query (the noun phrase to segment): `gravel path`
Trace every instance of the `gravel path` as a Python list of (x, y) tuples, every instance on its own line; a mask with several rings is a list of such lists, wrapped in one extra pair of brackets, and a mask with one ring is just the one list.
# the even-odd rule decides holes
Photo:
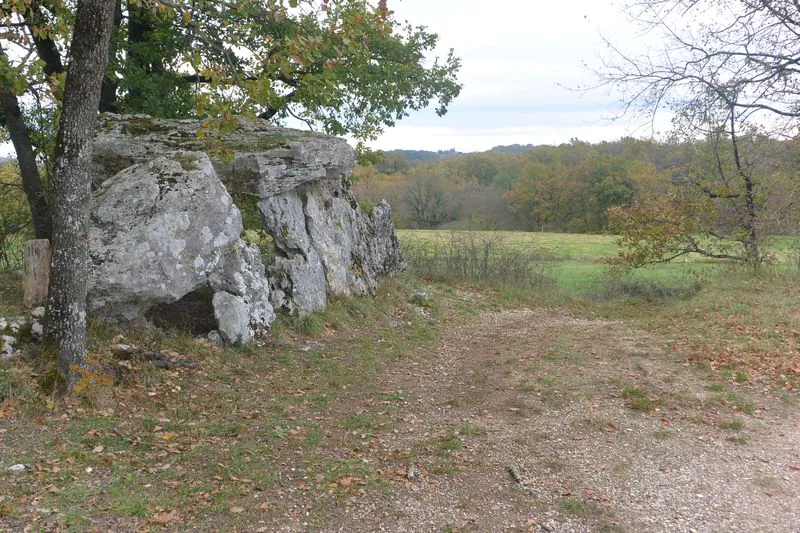
[[(405, 391), (414, 398), (400, 426), (377, 436), (383, 453), (411, 457), (407, 470), (415, 474), (387, 506), (387, 500), (369, 497), (331, 517), (331, 531), (508, 531), (799, 532), (800, 526), (800, 419), (793, 402), (778, 398), (773, 391), (733, 383), (711, 387), (696, 368), (686, 366), (668, 348), (667, 341), (617, 322), (583, 320), (544, 310), (516, 310), (485, 314), (446, 335), (434, 349), (403, 360), (380, 377), (383, 389)], [(443, 472), (413, 453), (424, 443), (446, 442), (453, 435), (462, 443), (450, 460), (451, 471)], [(635, 404), (636, 397), (645, 397), (651, 404)]]

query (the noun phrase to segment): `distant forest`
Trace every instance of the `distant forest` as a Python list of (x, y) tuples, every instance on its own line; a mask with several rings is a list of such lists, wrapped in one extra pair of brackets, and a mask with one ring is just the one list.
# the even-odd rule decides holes
[[(623, 138), (617, 141), (592, 144), (575, 139), (559, 146), (511, 145), (476, 154), (450, 151), (395, 150), (384, 153), (379, 164), (356, 167), (354, 189), (367, 208), (384, 197), (391, 203), (396, 223), (403, 228), (514, 230), (592, 233), (605, 232), (607, 225), (606, 210), (616, 206), (627, 206), (674, 191), (696, 187), (697, 175), (715, 171), (714, 149), (708, 142), (672, 143)], [(759, 199), (763, 232), (774, 234), (796, 234), (800, 220), (798, 209), (787, 209), (786, 203), (796, 196), (800, 158), (800, 145), (795, 141), (781, 141), (755, 136), (749, 143), (757, 147), (750, 163), (769, 186), (760, 188), (765, 192)]]

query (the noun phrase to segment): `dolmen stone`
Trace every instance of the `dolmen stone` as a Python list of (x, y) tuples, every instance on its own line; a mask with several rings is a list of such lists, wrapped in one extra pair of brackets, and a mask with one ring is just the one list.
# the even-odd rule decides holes
[[(355, 161), (354, 153), (344, 140), (319, 134), (274, 127), (264, 121), (239, 118), (224, 136), (197, 135), (205, 130), (199, 121), (155, 119), (145, 116), (102, 115), (94, 144), (90, 245), (91, 267), (89, 298), (90, 313), (113, 322), (140, 320), (158, 307), (177, 303), (201, 290), (209, 292), (216, 329), (227, 344), (245, 344), (268, 332), (278, 307), (301, 316), (324, 308), (331, 296), (372, 295), (382, 279), (406, 268), (391, 219), (391, 208), (384, 200), (368, 213), (362, 211), (352, 193), (349, 178)], [(274, 262), (264, 266), (259, 248), (242, 240), (242, 216), (234, 201), (234, 195), (255, 195), (263, 229), (271, 236), (275, 247)]]

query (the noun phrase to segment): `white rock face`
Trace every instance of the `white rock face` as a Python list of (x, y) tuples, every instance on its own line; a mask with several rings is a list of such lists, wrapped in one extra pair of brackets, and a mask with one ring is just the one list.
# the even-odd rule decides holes
[[(218, 178), (208, 157), (203, 152), (176, 152), (123, 170), (105, 183), (93, 197), (90, 234), (91, 266), (89, 301), (89, 312), (114, 320), (133, 320), (155, 305), (176, 301), (207, 283), (209, 274), (217, 265), (228, 248), (238, 241), (242, 228), (241, 215)], [(207, 241), (202, 238), (202, 227), (214, 228), (214, 239)]]
[[(387, 204), (383, 201), (369, 215), (360, 210), (351, 192), (348, 178), (354, 164), (354, 153), (344, 140), (306, 132), (276, 128), (263, 121), (239, 119), (233, 133), (212, 140), (196, 137), (201, 125), (197, 121), (152, 119), (146, 116), (102, 116), (94, 145), (93, 182), (97, 187), (92, 211), (90, 311), (112, 320), (134, 320), (155, 306), (177, 301), (201, 287), (210, 286), (215, 292), (212, 303), (220, 334), (227, 343), (246, 343), (267, 330), (275, 317), (273, 307), (281, 307), (302, 315), (324, 308), (330, 295), (372, 294), (382, 278), (405, 268)], [(263, 227), (273, 237), (277, 259), (265, 272), (258, 249), (241, 242), (242, 219), (229, 194), (256, 194)], [(218, 148), (225, 148), (231, 157), (217, 158)]]
[(302, 315), (325, 308), (328, 296), (366, 295), (374, 293), (382, 278), (403, 270), (405, 266), (391, 220), (391, 210), (387, 202), (382, 202), (368, 215), (360, 210), (351, 192), (348, 180), (341, 178), (334, 180), (320, 180), (303, 184), (294, 191), (275, 197), (262, 199), (259, 205), (264, 227), (273, 237), (277, 253), (276, 261), (270, 276), (273, 287), (273, 305), (296, 310)]
[[(160, 305), (172, 303), (207, 285), (220, 292), (227, 291), (239, 298), (245, 308), (245, 319), (235, 318), (240, 331), (225, 330), (230, 333), (229, 342), (249, 342), (255, 336), (268, 330), (275, 316), (269, 301), (269, 286), (258, 250), (248, 246), (239, 237), (242, 230), (241, 215), (216, 173), (207, 155), (202, 152), (174, 152), (148, 162), (129, 167), (105, 182), (93, 197), (90, 238), (91, 262), (89, 311), (111, 321), (130, 321), (144, 316), (146, 312)], [(217, 320), (230, 321), (223, 316)]]

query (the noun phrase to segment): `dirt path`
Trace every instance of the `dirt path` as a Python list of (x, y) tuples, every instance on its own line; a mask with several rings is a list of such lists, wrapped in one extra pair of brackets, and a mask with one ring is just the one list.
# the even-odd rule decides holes
[(483, 314), (471, 323), (447, 334), (434, 348), (405, 359), (380, 376), (382, 389), (413, 398), (404, 408), (403, 423), (377, 435), (376, 453), (396, 460), (392, 501), (368, 496), (334, 512), (324, 529), (344, 531), (535, 531), (800, 532), (800, 421), (795, 405), (753, 386), (707, 382), (696, 368), (684, 366), (669, 348), (669, 340), (631, 329), (625, 323), (578, 319), (543, 310), (517, 310)]

